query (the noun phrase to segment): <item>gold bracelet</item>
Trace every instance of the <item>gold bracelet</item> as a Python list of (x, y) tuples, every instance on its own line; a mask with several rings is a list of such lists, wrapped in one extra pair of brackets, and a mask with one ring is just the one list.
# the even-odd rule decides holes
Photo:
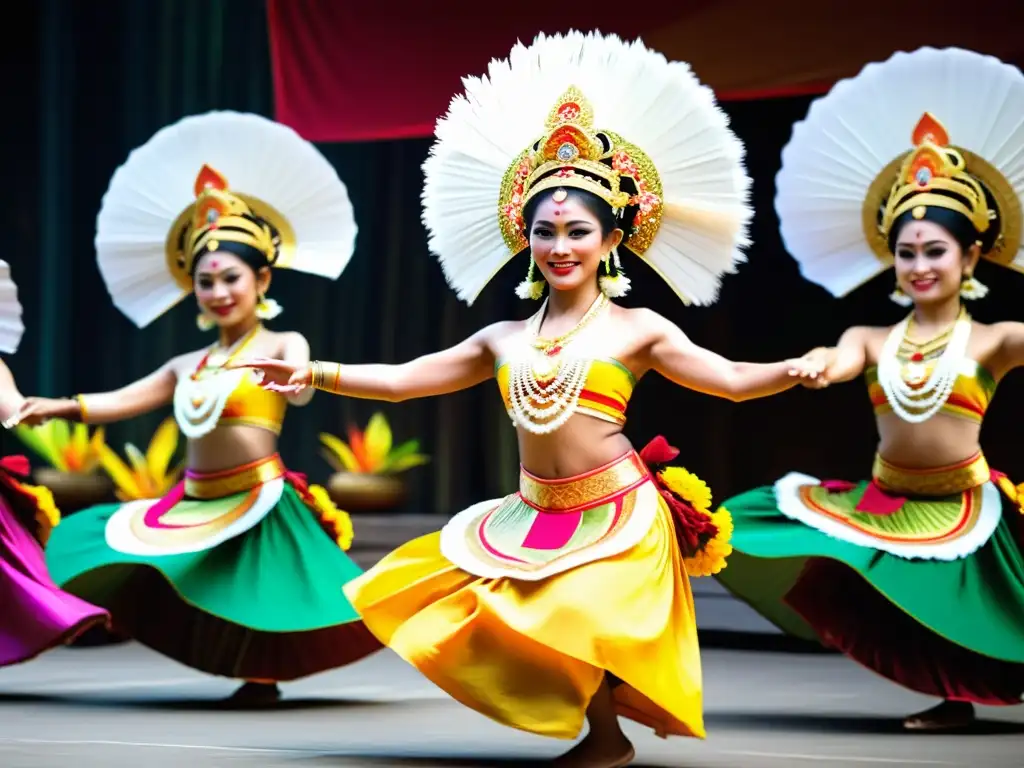
[(339, 393), (341, 367), (340, 363), (334, 363), (337, 367), (337, 373), (333, 378), (330, 384), (327, 382), (323, 363), (317, 360), (311, 362), (311, 387), (317, 389), (335, 394)]
[(80, 421), (84, 424), (88, 424), (89, 412), (86, 403), (84, 394), (77, 394), (74, 399), (78, 402), (80, 410)]

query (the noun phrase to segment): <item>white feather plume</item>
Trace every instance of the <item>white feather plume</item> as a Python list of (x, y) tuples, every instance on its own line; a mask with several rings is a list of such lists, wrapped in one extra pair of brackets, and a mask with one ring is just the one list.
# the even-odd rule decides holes
[[(827, 95), (813, 102), (806, 118), (794, 126), (792, 137), (782, 153), (782, 167), (777, 176), (775, 204), (786, 249), (799, 263), (803, 277), (842, 297), (888, 268), (870, 249), (862, 225), (862, 208), (869, 186), (888, 163), (911, 149), (912, 130), (926, 110), (939, 119), (948, 131), (950, 142), (982, 157), (1001, 172), (1024, 201), (1024, 76), (1020, 70), (991, 56), (956, 48), (938, 49), (927, 47), (911, 52), (898, 52), (885, 62), (868, 64), (857, 76), (838, 82)], [(1017, 254), (1012, 266), (1024, 271), (1024, 251)]]
[(288, 268), (333, 279), (338, 278), (354, 253), (357, 228), (348, 191), (331, 165), (316, 148), (290, 128), (254, 114), (222, 111), (187, 117), (158, 131), (147, 143), (131, 152), (125, 163), (114, 174), (100, 207), (95, 240), (99, 269), (116, 306), (142, 328), (187, 296), (166, 267), (165, 245), (170, 228), (182, 211), (194, 201), (194, 180), (205, 163), (225, 175), (231, 188), (266, 202), (287, 218), (296, 236), (296, 252)]
[(740, 249), (748, 244), (747, 233), (752, 211), (747, 203), (750, 181), (743, 164), (744, 150), (708, 87), (701, 85), (686, 63), (671, 62), (639, 41), (626, 42), (617, 37), (576, 31), (563, 35), (539, 35), (529, 47), (518, 42), (506, 59), (491, 61), (486, 76), (464, 78), (465, 93), (456, 95), (436, 127), (436, 141), (424, 165), (423, 220), (429, 232), (429, 248), (439, 259), (449, 285), (470, 305), (497, 271), (515, 254), (510, 254), (499, 229), (499, 195), (502, 178), (511, 161), (542, 135), (549, 111), (568, 86), (578, 86), (593, 107), (595, 127), (617, 133), (646, 153), (654, 163), (662, 180), (665, 209), (660, 230), (644, 258), (687, 303), (706, 304), (716, 300), (721, 276), (746, 259)]
[(25, 330), (22, 319), (23, 310), (19, 299), (16, 285), (11, 278), (9, 265), (4, 261), (0, 260), (0, 352), (7, 354), (12, 354), (16, 352)]

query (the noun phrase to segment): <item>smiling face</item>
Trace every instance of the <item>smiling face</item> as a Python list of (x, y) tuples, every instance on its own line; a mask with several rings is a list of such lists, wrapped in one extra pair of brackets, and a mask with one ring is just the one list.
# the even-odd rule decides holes
[[(621, 229), (612, 229), (606, 233), (599, 218), (581, 199), (581, 194), (570, 194), (563, 199), (555, 200), (562, 195), (548, 195), (536, 206), (529, 232), (529, 239), (532, 256), (538, 268), (552, 290), (566, 291), (575, 289), (589, 282), (595, 284), (598, 268), (603, 258), (621, 241), (623, 233)], [(600, 205), (606, 204), (595, 197)]]
[(230, 327), (249, 320), (255, 313), (259, 296), (266, 293), (270, 282), (270, 268), (262, 268), (258, 274), (243, 260), (234, 254), (219, 251), (205, 254), (201, 257), (195, 269), (193, 281), (195, 295), (201, 310), (220, 327)]
[(925, 220), (907, 222), (899, 233), (895, 247), (895, 267), (898, 286), (917, 304), (923, 304), (947, 301), (959, 294), (962, 279), (965, 272), (972, 272), (979, 254), (977, 245), (965, 252), (948, 230), (936, 223)]

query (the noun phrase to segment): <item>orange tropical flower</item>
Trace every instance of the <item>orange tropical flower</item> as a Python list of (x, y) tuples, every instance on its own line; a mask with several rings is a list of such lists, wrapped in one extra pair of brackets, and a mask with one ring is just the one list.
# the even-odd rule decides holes
[(321, 454), (336, 472), (375, 474), (394, 474), (429, 462), (429, 457), (419, 452), (419, 440), (409, 440), (396, 447), (393, 446), (393, 435), (386, 417), (381, 413), (376, 413), (371, 418), (365, 430), (361, 430), (354, 426), (349, 426), (347, 443), (336, 436), (326, 433), (320, 433), (320, 439), (325, 448)]
[(60, 419), (54, 419), (35, 427), (20, 425), (14, 430), (16, 436), (31, 450), (59, 471), (76, 474), (90, 474), (96, 471), (100, 464), (100, 451), (105, 445), (105, 434), (102, 427), (98, 428), (90, 435), (89, 427), (81, 423), (73, 423)]

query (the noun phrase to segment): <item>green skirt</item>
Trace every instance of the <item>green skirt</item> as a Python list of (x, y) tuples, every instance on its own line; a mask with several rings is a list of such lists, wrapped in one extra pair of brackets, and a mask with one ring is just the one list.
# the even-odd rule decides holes
[(858, 484), (819, 480), (792, 472), (772, 486), (759, 487), (723, 502), (735, 521), (729, 566), (717, 576), (721, 584), (787, 633), (831, 646), (874, 671), (914, 691), (947, 699), (993, 705), (1021, 703), (1024, 693), (1024, 525), (1014, 486), (1000, 473), (990, 472), (979, 458), (986, 479), (959, 491), (941, 487), (944, 480), (959, 482), (952, 469), (917, 472), (912, 485), (929, 487), (931, 494), (895, 489), (877, 479)]
[(267, 462), (221, 475), (212, 481), (190, 476), (163, 499), (97, 506), (69, 516), (53, 531), (45, 554), (54, 581), (73, 594), (109, 610), (116, 630), (183, 664), (211, 674), (256, 681), (291, 680), (350, 663), (380, 648), (341, 589), (362, 572), (332, 536), (339, 519), (327, 505), (319, 503), (299, 476), (285, 472), (276, 456)]

